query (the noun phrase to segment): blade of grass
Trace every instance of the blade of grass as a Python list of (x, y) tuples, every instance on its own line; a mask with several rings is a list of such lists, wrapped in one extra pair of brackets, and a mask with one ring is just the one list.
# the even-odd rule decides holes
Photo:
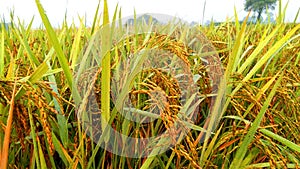
[[(205, 160), (207, 157), (203, 156), (205, 155), (207, 150), (206, 147), (207, 146), (210, 135), (211, 134), (206, 134), (207, 133), (211, 133), (216, 128), (216, 124), (218, 124), (222, 116), (222, 106), (224, 102), (224, 98), (226, 89), (225, 85), (226, 87), (225, 77), (221, 77), (219, 85), (219, 87), (217, 95), (214, 105), (212, 105), (213, 107), (210, 117), (207, 118), (205, 123), (204, 125), (206, 129), (207, 130), (205, 134), (204, 139), (205, 140), (203, 145), (202, 152), (200, 158), (200, 164), (202, 165)], [(200, 133), (197, 139), (194, 144), (198, 144), (198, 143), (200, 136), (204, 133)]]
[(40, 165), (42, 169), (48, 168), (47, 167), (44, 154), (41, 146), (39, 138), (37, 138), (38, 148), (39, 155), (40, 159), (40, 163), (42, 163)]
[(208, 159), (210, 154), (211, 156), (212, 152), (213, 154), (215, 143), (216, 145), (217, 139), (222, 129), (223, 125), (224, 124), (222, 124), (215, 134), (213, 138), (209, 141), (209, 145), (207, 146), (206, 150), (202, 152), (204, 154), (202, 155), (201, 153), (201, 157), (200, 166), (204, 166), (204, 164)]
[(5, 53), (5, 34), (4, 23), (2, 23), (1, 38), (0, 54), (0, 78), (4, 78), (4, 72), (5, 74), (4, 69), (5, 65), (4, 61), (5, 55), (4, 57)]
[(99, 9), (100, 9), (100, 0), (99, 0), (96, 10), (94, 17), (91, 31), (91, 35), (95, 34), (94, 33), (97, 21)]
[[(57, 113), (57, 120), (60, 138), (61, 139), (64, 146), (68, 146), (69, 139), (68, 137), (68, 133), (67, 120), (65, 116), (63, 115), (63, 111), (60, 106), (56, 98), (53, 97), (53, 100), (55, 108), (59, 113), (58, 115)], [(57, 94), (58, 97), (59, 95), (57, 85), (57, 83), (54, 75), (49, 75), (48, 79), (49, 79), (51, 89), (52, 87), (53, 92)], [(52, 70), (51, 66), (49, 62), (47, 62), (47, 63), (49, 70)]]
[[(103, 56), (101, 64), (102, 65), (102, 69), (101, 76), (102, 74), (101, 85), (101, 122), (103, 134), (105, 129), (110, 118), (110, 74), (111, 69), (110, 65), (111, 59), (109, 50), (110, 50), (111, 45), (111, 41), (109, 19), (109, 15), (108, 11), (107, 0), (104, 0), (103, 19), (103, 25), (101, 37), (101, 43), (102, 41), (101, 50), (101, 55)], [(104, 141), (107, 143), (109, 139), (109, 133), (108, 133)]]
[[(32, 25), (34, 20), (34, 16), (33, 16), (28, 26), (27, 25), (26, 35), (29, 35), (32, 30)], [(24, 27), (24, 26), (23, 25), (23, 27)]]
[[(273, 165), (269, 163), (271, 162), (265, 162), (267, 163), (262, 163), (252, 164), (245, 167), (245, 169), (261, 168), (271, 168), (275, 166), (271, 166)], [(296, 164), (291, 164), (290, 163), (286, 164), (286, 167), (289, 168), (296, 168), (299, 166)], [(278, 162), (277, 162), (278, 164), (280, 163)]]
[[(262, 128), (258, 130), (260, 131), (258, 132), (260, 132), (280, 142), (285, 145), (291, 149), (295, 151), (300, 152), (300, 145), (298, 145), (281, 136), (270, 131), (266, 129)], [(242, 121), (248, 125), (249, 124), (253, 125), (252, 124), (250, 121), (240, 117), (236, 116), (225, 116), (222, 118), (228, 118), (237, 120)]]
[(243, 80), (243, 82), (245, 82), (251, 78), (268, 60), (277, 53), (287, 44), (286, 42), (290, 40), (290, 39), (296, 32), (300, 27), (300, 25), (298, 25), (290, 31), (281, 39), (270, 49), (267, 52), (257, 63), (250, 71)]
[[(242, 39), (243, 39), (245, 32), (247, 24), (246, 23), (248, 19), (250, 13), (249, 12), (245, 20), (242, 25), (242, 27), (238, 34), (238, 36), (235, 44), (234, 45), (232, 54), (230, 54), (228, 63), (226, 68), (225, 75), (225, 81), (229, 83), (231, 82), (231, 78), (230, 80), (231, 74), (236, 70), (234, 69), (236, 60), (238, 61), (240, 59), (236, 58), (238, 57), (238, 54), (241, 49), (242, 48), (238, 46), (241, 45), (241, 46), (245, 45), (240, 43), (244, 43)], [(231, 99), (230, 96), (227, 100), (227, 101), (224, 106), (223, 111), (220, 113), (222, 114), (224, 113), (228, 106)], [(226, 93), (231, 93), (232, 89), (232, 85), (228, 85), (226, 89)]]
[[(282, 72), (275, 84), (267, 98), (263, 105), (263, 106), (257, 116), (250, 128), (244, 139), (243, 139), (239, 149), (237, 151), (231, 165), (230, 164), (230, 169), (234, 169), (234, 168), (238, 169), (239, 168), (243, 165), (242, 162), (247, 152), (249, 144), (250, 144), (254, 137), (255, 133), (259, 127), (260, 124), (264, 116), (264, 115), (268, 108), (272, 99), (276, 93), (276, 89), (277, 89), (280, 83), (283, 76), (283, 74)], [(276, 77), (280, 74), (278, 73), (277, 72)]]
[(231, 54), (229, 57), (228, 65), (225, 74), (226, 76), (224, 77), (227, 77), (226, 81), (229, 82), (229, 79), (227, 79), (231, 76), (229, 76), (232, 72), (236, 71), (237, 63), (238, 60), (241, 55), (242, 50), (245, 42), (244, 40), (245, 32), (247, 24), (247, 22), (248, 18), (250, 14), (249, 12), (244, 22), (243, 23), (241, 30), (239, 32), (235, 43)]
[(282, 0), (279, 0), (279, 4), (278, 13), (279, 14), (277, 18), (276, 19), (276, 23), (278, 24), (282, 24), (283, 22), (282, 9)]
[(284, 145), (285, 145), (291, 149), (298, 152), (299, 154), (300, 152), (300, 145), (298, 145), (292, 142), (287, 139), (285, 139), (285, 138), (270, 131), (265, 129), (260, 129), (259, 131), (264, 134), (280, 142)]
[(242, 65), (238, 70), (237, 72), (240, 73), (242, 73), (254, 60), (265, 47), (272, 38), (274, 38), (274, 37), (277, 33), (279, 29), (282, 25), (277, 26), (274, 30), (273, 30), (271, 34), (267, 36), (264, 40), (260, 41), (260, 42), (255, 49)]
[[(15, 61), (16, 63), (15, 59), (16, 60), (13, 56), (10, 55), (10, 60), (6, 76), (6, 79), (10, 80), (14, 78), (15, 76), (15, 68), (16, 66)], [(23, 46), (21, 46), (20, 45), (18, 54), (21, 53)]]
[[(257, 95), (255, 97), (256, 100), (260, 100), (261, 98), (268, 89), (270, 88), (276, 77), (275, 75), (271, 80), (270, 80), (263, 86), (261, 88)], [(243, 115), (243, 117), (246, 117), (255, 105), (255, 103), (251, 103), (247, 108), (246, 112)], [(285, 67), (284, 67), (280, 70), (282, 71)]]
[[(300, 25), (298, 25), (291, 30), (282, 38), (267, 51), (266, 53), (255, 65), (247, 74), (244, 78), (243, 77), (242, 83), (238, 84), (232, 92), (230, 91), (231, 89), (231, 85), (228, 86), (229, 90), (228, 93), (232, 94), (230, 95), (232, 96), (242, 87), (244, 82), (246, 82), (251, 79), (251, 78), (268, 60), (279, 52), (283, 47), (287, 45), (289, 41), (293, 40), (294, 38), (298, 36), (299, 35), (297, 35), (291, 39), (290, 39), (296, 32), (300, 27)], [(223, 113), (225, 112), (231, 100), (231, 97), (229, 97), (226, 102), (223, 108)], [(229, 75), (231, 74), (226, 74), (226, 77), (229, 78)], [(227, 73), (227, 70), (226, 71)]]
[(42, 6), (39, 0), (37, 0), (35, 1), (40, 15), (45, 26), (49, 39), (53, 46), (57, 54), (57, 57), (62, 68), (66, 77), (67, 82), (70, 88), (72, 88), (72, 73), (69, 67), (69, 65), (65, 55), (64, 54), (59, 42), (57, 36), (52, 27), (46, 14), (45, 15), (45, 11)]
[(234, 10), (235, 22), (235, 26), (237, 31), (240, 31), (240, 25), (237, 12), (236, 8), (234, 5)]
[(29, 46), (26, 32), (23, 26), (20, 22), (19, 20), (20, 29), (19, 27), (20, 30), (16, 29), (15, 28), (14, 34), (15, 32), (16, 36), (21, 43), (24, 47), (24, 48), (29, 56), (29, 60), (34, 69), (35, 68), (40, 64), (40, 63), (33, 53)]
[(300, 9), (300, 8), (299, 8), (294, 19), (293, 23), (296, 24), (297, 22), (298, 16), (299, 18)]
[(254, 158), (256, 158), (259, 153), (261, 152), (259, 148), (255, 147), (250, 150), (248, 151), (250, 151), (248, 156), (246, 157), (245, 158), (242, 163), (245, 165), (243, 166), (250, 164)]
[(71, 162), (72, 164), (72, 159), (69, 155), (67, 151), (60, 142), (57, 138), (55, 134), (52, 131), (52, 136), (53, 142), (55, 149), (58, 153), (60, 157), (66, 166), (70, 166)]
[(40, 166), (39, 152), (38, 154), (38, 152), (37, 137), (35, 131), (36, 131), (35, 127), (35, 123), (34, 123), (32, 111), (30, 105), (28, 108), (28, 113), (30, 125), (31, 132), (30, 133), (33, 143), (34, 151), (33, 149), (34, 153), (35, 162), (36, 164), (38, 169), (42, 168)]
[(80, 20), (80, 25), (75, 36), (74, 42), (73, 42), (71, 51), (70, 56), (69, 62), (71, 63), (71, 68), (74, 69), (77, 62), (77, 58), (79, 54), (80, 50), (80, 45), (81, 37), (83, 32), (82, 28), (83, 30), (83, 22), (81, 18)]

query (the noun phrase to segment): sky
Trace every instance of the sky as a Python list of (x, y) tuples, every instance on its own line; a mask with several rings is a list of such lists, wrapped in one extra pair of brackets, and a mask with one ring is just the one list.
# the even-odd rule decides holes
[[(240, 20), (244, 18), (248, 13), (243, 10), (244, 6), (245, 0), (108, 0), (108, 5), (111, 17), (117, 4), (122, 8), (122, 17), (133, 15), (134, 8), (137, 14), (148, 13), (154, 13), (165, 14), (178, 17), (189, 22), (195, 21), (201, 24), (206, 22), (212, 19), (218, 22), (224, 21), (228, 18), (233, 18), (234, 14), (234, 8), (235, 6)], [(73, 22), (76, 24), (80, 23), (78, 17), (85, 17), (87, 25), (91, 25), (92, 24), (97, 5), (100, 0), (40, 0), (52, 25), (56, 26), (61, 25), (67, 13), (67, 20), (69, 23)], [(34, 15), (34, 21), (33, 25), (36, 27), (40, 26), (42, 23), (34, 0), (0, 0), (0, 18), (5, 19), (8, 23), (10, 20), (10, 12), (14, 11), (15, 19), (18, 18), (27, 25)], [(289, 0), (286, 16), (286, 21), (291, 22), (293, 21), (300, 6), (299, 0)], [(278, 7), (273, 12), (276, 17), (278, 13)], [(282, 0), (282, 2), (285, 6), (288, 0)], [(100, 5), (103, 5), (103, 0), (101, 0)], [(297, 22), (300, 22), (300, 18), (298, 18)]]

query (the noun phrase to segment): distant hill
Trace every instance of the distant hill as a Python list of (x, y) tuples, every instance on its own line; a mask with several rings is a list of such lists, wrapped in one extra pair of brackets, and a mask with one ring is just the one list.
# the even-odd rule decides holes
[[(145, 23), (149, 24), (152, 18), (152, 23), (153, 23), (155, 24), (160, 22), (156, 19), (157, 18), (150, 16), (152, 15), (146, 14), (144, 14), (136, 18), (137, 23)], [(134, 19), (132, 18), (128, 18), (125, 24), (126, 25), (133, 25), (134, 23)]]
[[(184, 22), (182, 23), (186, 22), (177, 17), (172, 16), (164, 14), (151, 13), (147, 13), (145, 14), (137, 15), (137, 22), (142, 22), (149, 23), (151, 16), (152, 18), (152, 23), (166, 24), (167, 23), (172, 21), (173, 22)], [(134, 21), (133, 16), (129, 16), (122, 19), (122, 23), (125, 25), (133, 25), (134, 23)]]

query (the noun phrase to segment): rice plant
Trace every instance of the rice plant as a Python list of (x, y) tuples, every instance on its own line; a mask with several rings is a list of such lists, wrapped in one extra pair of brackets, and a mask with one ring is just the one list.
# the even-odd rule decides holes
[[(212, 23), (208, 26), (189, 26), (184, 23), (172, 21), (166, 24), (156, 24), (152, 19), (139, 21), (136, 16), (132, 25), (122, 25), (122, 10), (117, 6), (111, 20), (108, 14), (108, 7), (106, 1), (96, 6), (93, 27), (85, 27), (83, 17), (80, 26), (63, 24), (58, 28), (53, 28), (40, 2), (35, 0), (44, 25), (39, 29), (32, 29), (32, 22), (27, 26), (13, 22), (7, 27), (1, 26), (0, 31), (0, 162), (0, 168), (229, 168), (300, 168), (300, 162), (300, 76), (300, 33), (300, 25), (295, 23), (284, 23), (285, 8), (280, 4), (279, 15), (275, 23), (240, 23), (236, 14), (234, 23), (229, 21), (216, 25)], [(98, 14), (99, 8), (103, 8), (103, 15)]]

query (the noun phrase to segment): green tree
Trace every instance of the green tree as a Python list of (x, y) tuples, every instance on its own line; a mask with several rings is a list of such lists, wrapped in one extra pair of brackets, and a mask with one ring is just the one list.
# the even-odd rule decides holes
[(246, 0), (245, 7), (244, 9), (247, 11), (252, 11), (257, 12), (257, 21), (261, 19), (262, 12), (268, 8), (269, 9), (274, 10), (276, 5), (277, 0)]

